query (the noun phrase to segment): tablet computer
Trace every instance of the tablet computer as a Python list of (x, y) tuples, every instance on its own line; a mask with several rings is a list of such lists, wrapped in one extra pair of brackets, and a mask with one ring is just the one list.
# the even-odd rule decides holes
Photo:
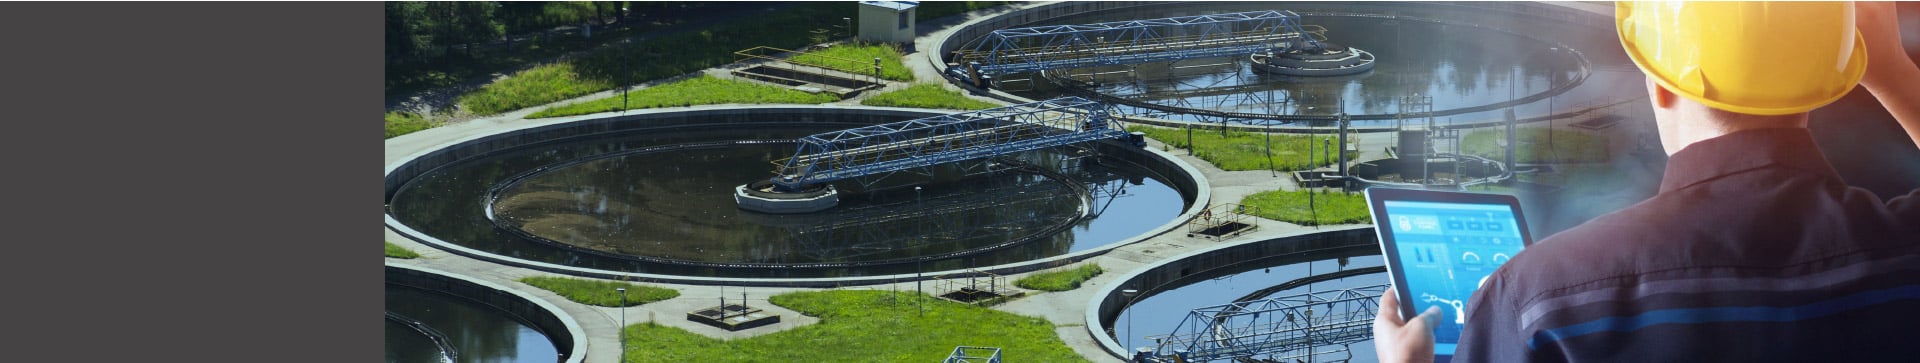
[(1517, 199), (1509, 195), (1385, 188), (1375, 187), (1365, 191), (1389, 275), (1400, 303), (1399, 315), (1407, 320), (1430, 307), (1439, 307), (1442, 314), (1434, 326), (1436, 363), (1450, 361), (1465, 323), (1464, 310), (1470, 296), (1497, 268), (1532, 242)]

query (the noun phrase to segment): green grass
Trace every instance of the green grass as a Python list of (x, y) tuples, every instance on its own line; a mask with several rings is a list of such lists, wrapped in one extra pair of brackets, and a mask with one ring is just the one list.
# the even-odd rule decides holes
[[(1272, 170), (1286, 171), (1305, 170), (1332, 164), (1338, 160), (1334, 155), (1325, 155), (1328, 140), (1338, 141), (1336, 135), (1302, 135), (1276, 134), (1271, 137), (1272, 147), (1270, 162), (1267, 155), (1267, 138), (1259, 133), (1229, 131), (1224, 138), (1219, 130), (1192, 130), (1192, 142), (1198, 146), (1193, 148), (1192, 154), (1226, 171), (1268, 170), (1270, 164)], [(1179, 148), (1188, 148), (1187, 130), (1147, 126), (1128, 126), (1129, 131), (1143, 132), (1149, 137)], [(1309, 159), (1308, 147), (1312, 147), (1313, 160)], [(1349, 158), (1357, 157), (1357, 153), (1349, 153)], [(1339, 145), (1332, 145), (1333, 150), (1339, 150)]]
[[(1043, 319), (1018, 315), (934, 298), (920, 293), (858, 290), (831, 290), (787, 293), (770, 297), (771, 303), (822, 319), (819, 323), (761, 336), (724, 341), (649, 322), (627, 326), (624, 362), (937, 362), (943, 360), (957, 345), (999, 347), (1006, 362), (1086, 362), (1056, 336), (1054, 325)], [(916, 310), (922, 303), (926, 307), (924, 312)]]
[[(1304, 225), (1360, 224), (1373, 222), (1363, 194), (1332, 191), (1289, 191), (1275, 190), (1248, 195), (1239, 202), (1243, 205), (1259, 207), (1258, 216), (1269, 219)], [(1309, 193), (1312, 194), (1313, 209), (1309, 209)]]
[[(1608, 160), (1608, 139), (1603, 136), (1568, 130), (1551, 130), (1552, 144), (1549, 148), (1549, 129), (1538, 127), (1517, 128), (1517, 137), (1520, 147), (1516, 149), (1515, 158), (1517, 163), (1555, 163), (1604, 162)], [(1504, 160), (1504, 149), (1498, 143), (1505, 138), (1505, 131), (1498, 129), (1481, 129), (1469, 133), (1462, 139), (1462, 153), (1485, 157), (1497, 160)]]
[(407, 112), (387, 112), (385, 115), (385, 138), (391, 138), (438, 126), (439, 125), (425, 118), (415, 114)]
[(757, 46), (794, 49), (818, 43), (814, 30), (830, 28), (857, 11), (855, 2), (807, 2), (764, 15), (737, 19), (700, 31), (667, 35), (636, 43), (604, 48), (554, 64), (545, 65), (517, 73), (513, 77), (486, 85), (460, 98), (459, 105), (469, 112), (484, 116), (558, 101), (612, 88), (623, 80), (639, 83), (676, 76), (737, 61), (733, 52)]
[(873, 71), (873, 59), (877, 58), (881, 59), (881, 77), (888, 80), (903, 81), (911, 81), (913, 77), (912, 72), (903, 65), (903, 53), (895, 46), (890, 44), (866, 44), (844, 43), (823, 49), (812, 51), (790, 58), (792, 62), (837, 70), (862, 75), (871, 75)]
[(385, 242), (385, 257), (404, 259), (413, 259), (421, 256), (416, 253), (403, 247), (394, 244), (390, 242)]
[(547, 103), (611, 88), (616, 84), (605, 78), (584, 77), (571, 63), (556, 63), (536, 67), (516, 74), (511, 78), (490, 84), (460, 97), (458, 103), (469, 112), (481, 115), (490, 115)]
[[(628, 94), (627, 109), (639, 109), (693, 105), (736, 103), (751, 104), (783, 103), (802, 104), (818, 104), (839, 100), (832, 94), (813, 94), (786, 88), (746, 81), (722, 79), (704, 76), (633, 91)], [(621, 110), (623, 100), (621, 96), (615, 95), (610, 97), (570, 104), (554, 106), (528, 116), (530, 118), (539, 118), (578, 115)]]
[(923, 84), (913, 85), (905, 89), (874, 95), (861, 101), (861, 105), (876, 106), (902, 107), (959, 110), (979, 110), (1000, 107), (1000, 105), (968, 98), (957, 92), (946, 89), (937, 84)]
[(1049, 291), (1066, 291), (1080, 287), (1083, 282), (1104, 272), (1100, 266), (1090, 263), (1076, 268), (1036, 273), (1015, 281), (1015, 285), (1022, 288)]
[(670, 299), (678, 296), (679, 292), (671, 289), (631, 284), (620, 282), (557, 277), (528, 277), (517, 280), (523, 283), (551, 291), (572, 301), (590, 305), (610, 307), (621, 307), (622, 297), (616, 289), (623, 287), (628, 289), (625, 306), (633, 306)]

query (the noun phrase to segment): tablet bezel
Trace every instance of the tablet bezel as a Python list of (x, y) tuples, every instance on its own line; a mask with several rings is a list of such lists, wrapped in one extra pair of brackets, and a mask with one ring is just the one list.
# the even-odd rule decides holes
[[(1385, 201), (1399, 201), (1505, 205), (1511, 208), (1515, 219), (1514, 224), (1522, 239), (1523, 249), (1531, 247), (1534, 241), (1527, 226), (1524, 214), (1517, 199), (1512, 195), (1433, 190), (1372, 187), (1363, 191), (1373, 217), (1376, 237), (1379, 242), (1395, 295), (1401, 302), (1398, 313), (1403, 321), (1417, 315), (1409, 287), (1405, 285), (1406, 278), (1400, 268), (1400, 258), (1396, 244), (1391, 234), (1385, 232), (1390, 226), (1391, 217), (1384, 206)], [(1450, 358), (1451, 354), (1444, 355), (1436, 354), (1436, 360), (1446, 358)]]

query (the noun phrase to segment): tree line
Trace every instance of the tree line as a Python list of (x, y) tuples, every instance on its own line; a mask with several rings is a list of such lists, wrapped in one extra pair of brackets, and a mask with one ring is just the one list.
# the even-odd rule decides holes
[(508, 41), (516, 37), (535, 37), (559, 27), (588, 25), (600, 26), (619, 25), (638, 14), (685, 5), (677, 2), (620, 1), (616, 2), (518, 2), (469, 1), (439, 2), (399, 1), (385, 3), (385, 53), (388, 66), (444, 61), (451, 57), (472, 58), (474, 46), (487, 43)]

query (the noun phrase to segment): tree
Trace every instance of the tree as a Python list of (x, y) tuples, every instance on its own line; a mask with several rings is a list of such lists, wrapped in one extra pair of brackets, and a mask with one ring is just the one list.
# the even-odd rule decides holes
[(450, 51), (454, 44), (466, 45), (467, 57), (472, 58), (472, 44), (498, 38), (502, 33), (492, 14), (500, 5), (495, 2), (476, 2), (458, 1), (456, 2), (430, 2), (425, 4), (425, 13), (429, 15), (429, 23), (433, 25), (428, 33), (432, 35), (434, 43), (446, 47)]
[(384, 6), (385, 10), (385, 52), (386, 60), (389, 65), (401, 64), (420, 56), (421, 49), (429, 46), (426, 41), (422, 39), (421, 31), (424, 26), (424, 3), (416, 2), (385, 2)]
[(511, 34), (519, 34), (546, 30), (550, 25), (545, 20), (548, 2), (528, 1), (510, 1), (500, 3), (499, 7), (495, 12), (495, 18), (498, 22), (506, 27), (506, 31)]

